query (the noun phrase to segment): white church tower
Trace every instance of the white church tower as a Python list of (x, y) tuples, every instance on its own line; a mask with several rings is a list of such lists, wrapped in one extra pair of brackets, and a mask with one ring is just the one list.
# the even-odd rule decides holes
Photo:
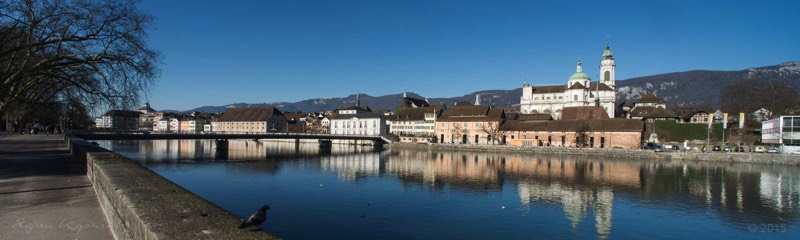
[(615, 90), (615, 67), (616, 67), (612, 52), (610, 49), (608, 41), (607, 40), (605, 50), (603, 53), (601, 62), (600, 67), (600, 82), (605, 84)]

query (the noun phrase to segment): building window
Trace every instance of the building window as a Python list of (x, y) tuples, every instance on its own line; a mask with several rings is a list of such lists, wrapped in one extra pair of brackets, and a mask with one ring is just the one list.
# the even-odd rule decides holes
[(574, 99), (572, 100), (577, 101), (578, 99), (578, 95), (574, 95)]

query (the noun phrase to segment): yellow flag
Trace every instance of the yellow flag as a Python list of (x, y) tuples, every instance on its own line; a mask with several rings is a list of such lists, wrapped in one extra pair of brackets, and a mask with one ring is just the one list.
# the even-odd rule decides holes
[(710, 129), (712, 126), (713, 121), (714, 113), (709, 113), (708, 118), (708, 128)]
[(744, 112), (740, 112), (739, 117), (739, 127), (740, 129), (744, 127), (745, 119), (745, 114)]
[(723, 129), (726, 129), (727, 127), (728, 117), (728, 113), (723, 113)]

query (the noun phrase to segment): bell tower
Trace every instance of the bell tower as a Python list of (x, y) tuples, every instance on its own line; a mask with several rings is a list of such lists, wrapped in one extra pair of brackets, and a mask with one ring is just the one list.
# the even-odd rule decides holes
[(604, 83), (613, 89), (615, 89), (615, 67), (616, 67), (612, 52), (610, 49), (608, 39), (606, 42), (606, 47), (603, 53), (601, 62), (600, 67), (600, 83)]

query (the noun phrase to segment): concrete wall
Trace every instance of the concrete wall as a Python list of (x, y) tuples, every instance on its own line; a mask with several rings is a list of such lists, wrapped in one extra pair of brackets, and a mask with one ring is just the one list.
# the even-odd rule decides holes
[(115, 238), (120, 239), (279, 239), (273, 235), (262, 231), (252, 231), (236, 228), (241, 222), (240, 218), (186, 190), (140, 165), (134, 161), (117, 154), (98, 147), (81, 139), (69, 139), (68, 143), (73, 155), (79, 160), (86, 162), (86, 171), (108, 220)]
[(687, 152), (663, 152), (657, 153), (652, 151), (628, 149), (601, 149), (579, 148), (553, 147), (525, 147), (502, 145), (473, 145), (451, 144), (420, 144), (394, 143), (389, 147), (394, 148), (404, 148), (430, 150), (449, 150), (483, 152), (514, 153), (524, 153), (550, 155), (581, 155), (598, 156), (612, 158), (637, 159), (676, 160), (739, 163), (751, 163), (791, 165), (800, 166), (800, 155), (790, 154), (743, 153), (709, 153)]

